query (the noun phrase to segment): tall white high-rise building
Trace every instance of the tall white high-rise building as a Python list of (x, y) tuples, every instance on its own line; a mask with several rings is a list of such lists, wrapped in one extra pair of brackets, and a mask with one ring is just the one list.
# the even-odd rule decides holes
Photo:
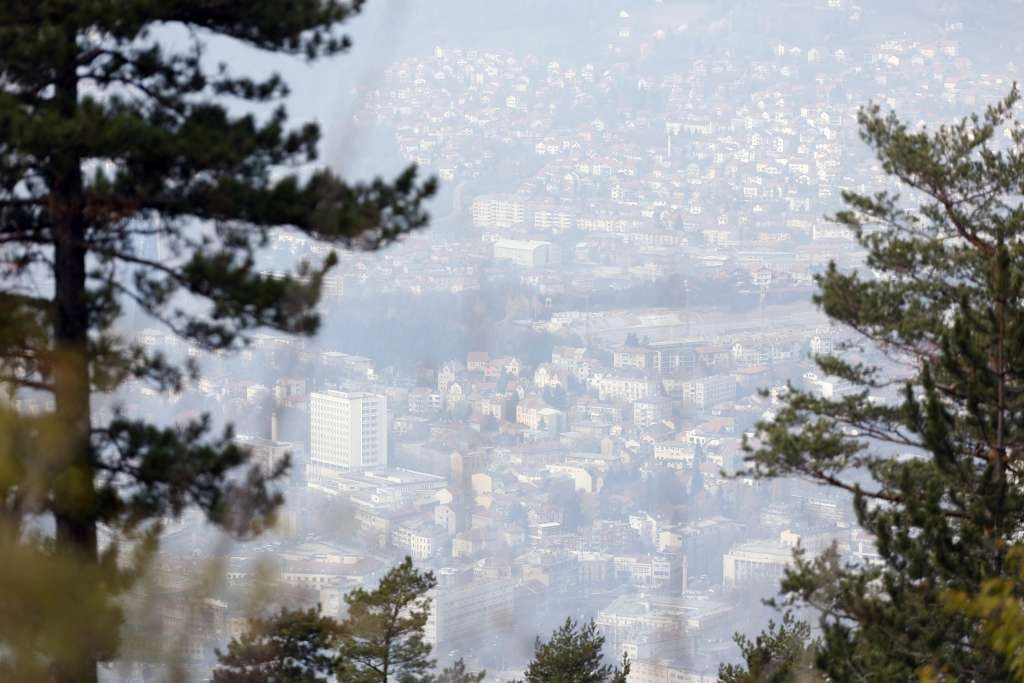
[(309, 405), (310, 415), (310, 466), (325, 466), (337, 468), (386, 467), (387, 463), (388, 441), (386, 396), (367, 393), (330, 391), (311, 393)]

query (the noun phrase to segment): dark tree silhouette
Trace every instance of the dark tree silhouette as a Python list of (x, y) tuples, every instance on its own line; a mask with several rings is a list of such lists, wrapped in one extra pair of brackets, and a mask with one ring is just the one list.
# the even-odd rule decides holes
[[(895, 177), (918, 204), (909, 208), (891, 191), (872, 194), (843, 193), (848, 208), (837, 215), (867, 252), (866, 271), (845, 274), (832, 266), (819, 279), (818, 302), (831, 319), (855, 332), (887, 358), (883, 368), (833, 355), (816, 358), (821, 371), (848, 381), (859, 391), (843, 397), (826, 398), (792, 389), (773, 423), (761, 423), (749, 457), (750, 470), (762, 477), (797, 475), (851, 494), (858, 522), (873, 538), (880, 562), (849, 564), (833, 549), (816, 558), (800, 555), (781, 585), (786, 599), (820, 609), (822, 640), (817, 662), (831, 680), (911, 680), (927, 666), (949, 680), (1010, 680), (1008, 656), (990, 642), (976, 612), (940, 612), (950, 592), (973, 595), (1008, 571), (1010, 552), (1024, 530), (1024, 490), (1020, 485), (1024, 447), (1024, 238), (1024, 129), (1012, 119), (1020, 97), (1015, 87), (1008, 97), (980, 114), (934, 130), (916, 130), (871, 106), (860, 114), (862, 138), (875, 150), (885, 172)], [(872, 400), (888, 386), (898, 389), (890, 402)]]
[(269, 618), (254, 620), (242, 636), (231, 641), (226, 652), (217, 652), (219, 667), (213, 671), (213, 683), (327, 683), (334, 669), (336, 649), (341, 626), (333, 619), (323, 616), (318, 608), (298, 611), (282, 610)]
[(376, 589), (368, 591), (358, 587), (347, 595), (348, 616), (343, 626), (344, 635), (340, 644), (337, 671), (338, 683), (387, 683), (392, 680), (415, 681), (427, 676), (435, 663), (430, 657), (431, 647), (424, 639), (424, 629), (427, 620), (430, 600), (425, 594), (437, 584), (433, 574), (420, 572), (414, 568), (411, 558), (407, 557), (403, 563), (392, 569), (381, 579)]
[[(238, 112), (229, 102), (264, 106), (287, 95), (287, 84), (277, 75), (258, 80), (211, 63), (204, 55), (204, 39), (223, 35), (265, 51), (315, 59), (336, 55), (350, 46), (337, 27), (361, 8), (363, 0), (248, 0), (244, 2), (122, 0), (0, 1), (0, 141), (0, 258), (5, 276), (0, 298), (0, 382), (9, 393), (42, 392), (53, 398), (54, 413), (41, 417), (9, 416), (11, 447), (2, 449), (2, 539), (15, 545), (24, 515), (43, 513), (55, 520), (55, 543), (35, 547), (34, 564), (70, 563), (74, 569), (52, 571), (63, 582), (50, 588), (64, 598), (63, 610), (90, 604), (92, 616), (68, 620), (46, 612), (31, 620), (3, 619), (0, 642), (13, 649), (5, 662), (22, 680), (49, 668), (60, 681), (95, 681), (97, 661), (115, 656), (117, 609), (91, 593), (123, 590), (131, 576), (116, 565), (117, 547), (101, 557), (97, 544), (98, 524), (150, 551), (163, 519), (195, 504), (221, 526), (244, 537), (265, 527), (280, 499), (269, 484), (278, 474), (243, 469), (248, 455), (231, 443), (231, 434), (211, 435), (208, 419), (161, 428), (117, 413), (107, 424), (93, 424), (92, 394), (111, 392), (131, 377), (162, 391), (179, 389), (196, 368), (176, 365), (125, 335), (119, 321), (128, 306), (147, 314), (190, 343), (210, 351), (239, 349), (257, 327), (309, 335), (318, 328), (316, 309), (322, 282), (337, 257), (301, 264), (286, 278), (261, 273), (257, 257), (276, 229), (290, 229), (338, 246), (372, 249), (426, 224), (420, 202), (434, 192), (434, 181), (419, 183), (412, 168), (393, 181), (350, 185), (327, 170), (313, 167), (320, 132), (312, 123), (289, 130), (283, 107), (261, 117)], [(0, 608), (6, 616), (33, 611), (19, 602), (41, 571), (10, 572), (0, 590)], [(160, 42), (174, 26), (185, 29), (178, 45)]]
[(739, 665), (722, 665), (718, 671), (719, 683), (816, 683), (824, 679), (815, 672), (814, 661), (816, 644), (811, 638), (809, 625), (796, 619), (791, 612), (786, 612), (780, 623), (770, 622), (767, 630), (756, 637), (753, 641), (741, 635), (736, 635), (735, 640), (742, 653), (743, 663)]
[(475, 673), (467, 671), (466, 667), (462, 659), (459, 659), (451, 666), (444, 669), (435, 679), (435, 683), (481, 683), (486, 677), (486, 672), (479, 672)]
[(626, 683), (631, 666), (627, 657), (623, 656), (621, 666), (617, 667), (604, 663), (603, 648), (605, 640), (593, 621), (581, 625), (568, 617), (563, 625), (554, 631), (549, 641), (536, 640), (534, 656), (525, 673), (525, 682), (530, 683)]

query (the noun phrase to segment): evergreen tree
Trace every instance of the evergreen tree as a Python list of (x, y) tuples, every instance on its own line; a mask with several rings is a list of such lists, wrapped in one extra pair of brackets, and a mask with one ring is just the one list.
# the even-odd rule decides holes
[[(97, 661), (116, 656), (119, 612), (107, 597), (126, 588), (136, 567), (118, 567), (116, 542), (101, 555), (96, 533), (100, 524), (118, 541), (133, 540), (150, 555), (162, 521), (195, 504), (214, 522), (243, 537), (265, 528), (279, 499), (270, 482), (279, 474), (244, 468), (248, 454), (232, 444), (230, 432), (213, 436), (209, 418), (171, 427), (155, 426), (118, 412), (106, 425), (93, 423), (92, 394), (113, 392), (127, 379), (137, 379), (160, 391), (178, 390), (196, 371), (134, 342), (119, 323), (126, 308), (149, 315), (177, 336), (204, 350), (240, 349), (256, 327), (309, 335), (317, 329), (316, 307), (322, 282), (337, 256), (299, 265), (289, 278), (262, 274), (258, 256), (279, 225), (331, 244), (372, 249), (426, 223), (420, 202), (434, 191), (434, 182), (419, 183), (412, 168), (390, 183), (348, 184), (328, 171), (312, 169), (320, 133), (314, 124), (289, 130), (283, 107), (261, 116), (238, 112), (248, 104), (262, 107), (288, 94), (281, 77), (253, 78), (210, 63), (203, 39), (221, 35), (265, 51), (316, 59), (338, 54), (350, 45), (337, 26), (361, 8), (363, 0), (250, 0), (239, 2), (124, 0), (0, 0), (0, 138), (4, 147), (0, 165), (0, 252), (5, 280), (0, 296), (0, 381), (9, 396), (41, 391), (53, 398), (53, 414), (31, 418), (16, 414), (8, 401), (0, 411), (5, 430), (0, 448), (0, 535), (4, 556), (24, 562), (23, 570), (0, 573), (0, 644), (18, 681), (52, 674), (58, 681), (94, 681)], [(22, 546), (22, 523), (29, 516), (47, 515), (55, 522), (55, 539)], [(53, 581), (45, 589), (62, 600), (29, 603), (44, 575)], [(179, 27), (181, 40), (164, 42)]]
[(799, 556), (781, 584), (786, 599), (819, 608), (822, 637), (816, 664), (832, 681), (912, 681), (926, 665), (953, 680), (993, 681), (1010, 679), (1007, 654), (992, 646), (979, 616), (967, 610), (940, 612), (950, 590), (971, 596), (1007, 571), (1008, 552), (1024, 530), (1024, 490), (1020, 486), (1024, 443), (1024, 287), (1024, 129), (1012, 119), (1019, 96), (1015, 87), (1008, 97), (980, 114), (934, 130), (914, 129), (871, 106), (859, 115), (864, 140), (875, 150), (884, 171), (897, 180), (916, 205), (907, 206), (896, 192), (843, 193), (847, 208), (836, 216), (867, 252), (866, 269), (845, 274), (832, 265), (819, 279), (818, 303), (832, 320), (851, 330), (883, 359), (876, 365), (838, 354), (816, 358), (821, 372), (849, 381), (859, 391), (832, 399), (793, 389), (774, 422), (761, 424), (749, 457), (752, 472), (760, 476), (798, 476), (851, 493), (858, 523), (873, 537), (880, 561), (872, 564), (845, 562), (835, 548), (818, 557)]
[(231, 641), (226, 652), (217, 652), (219, 665), (213, 674), (213, 683), (312, 683), (329, 680), (333, 673), (339, 682), (401, 681), (407, 683), (481, 683), (486, 673), (470, 673), (461, 659), (435, 677), (430, 671), (434, 663), (429, 658), (431, 646), (422, 640), (429, 601), (425, 594), (436, 585), (431, 574), (417, 572), (408, 558), (383, 577), (375, 591), (355, 589), (346, 596), (350, 614), (343, 624), (322, 615), (319, 608), (306, 610), (282, 610), (271, 618), (254, 620), (244, 635)]
[(787, 611), (780, 623), (770, 622), (767, 630), (752, 641), (742, 635), (736, 635), (735, 640), (741, 651), (743, 659), (743, 665), (723, 664), (719, 669), (718, 676), (720, 683), (813, 683), (820, 680), (815, 671), (814, 662), (814, 644), (810, 640), (810, 625), (796, 620), (792, 613)]
[(486, 678), (486, 672), (472, 673), (467, 671), (466, 666), (461, 658), (450, 667), (446, 667), (436, 679), (434, 683), (480, 683)]
[(429, 672), (435, 663), (429, 658), (431, 646), (424, 641), (424, 629), (429, 611), (429, 599), (425, 594), (437, 584), (431, 572), (422, 573), (414, 568), (411, 559), (407, 557), (403, 563), (390, 570), (380, 581), (376, 589), (369, 591), (358, 588), (347, 594), (348, 616), (344, 623), (336, 673), (339, 683), (388, 683), (393, 680), (403, 682), (429, 680)]
[(593, 621), (581, 625), (568, 617), (563, 624), (553, 632), (551, 638), (545, 642), (537, 638), (534, 656), (525, 673), (525, 683), (626, 683), (630, 668), (628, 659), (624, 654), (620, 668), (604, 663), (603, 648), (605, 640)]
[(217, 651), (219, 666), (213, 673), (212, 683), (327, 683), (334, 669), (336, 649), (340, 627), (336, 621), (321, 614), (319, 608), (305, 610), (291, 611), (283, 609), (271, 618), (255, 620), (242, 636), (231, 641), (226, 652)]

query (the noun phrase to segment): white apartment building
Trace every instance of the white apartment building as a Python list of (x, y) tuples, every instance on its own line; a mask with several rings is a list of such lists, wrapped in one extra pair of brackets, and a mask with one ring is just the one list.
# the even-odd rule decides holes
[(741, 585), (753, 582), (777, 582), (793, 560), (793, 550), (799, 540), (799, 536), (787, 531), (782, 533), (778, 539), (756, 540), (735, 544), (723, 557), (723, 579), (725, 584), (731, 586)]
[(697, 357), (696, 348), (700, 343), (683, 341), (661, 341), (659, 342), (652, 342), (649, 346), (655, 353), (654, 365), (655, 369), (664, 373), (673, 372), (683, 369), (692, 369), (696, 364)]
[(635, 377), (619, 375), (609, 375), (600, 379), (598, 384), (599, 400), (604, 401), (636, 401), (645, 399), (656, 394), (657, 390), (657, 384), (653, 379), (645, 377)]
[(625, 346), (617, 349), (613, 352), (613, 367), (617, 369), (630, 368), (634, 368), (640, 370), (647, 370), (653, 368), (656, 362), (657, 352), (650, 348)]
[(629, 683), (718, 683), (719, 679), (717, 673), (706, 673), (692, 670), (688, 667), (683, 659), (663, 659), (657, 660), (647, 659), (631, 660), (631, 669), (628, 679)]
[(331, 468), (342, 468), (385, 467), (387, 463), (388, 441), (386, 396), (359, 392), (345, 392), (330, 390), (325, 392), (315, 392), (310, 395), (310, 462), (313, 467), (324, 466)]
[(500, 228), (516, 226), (525, 223), (527, 211), (524, 199), (513, 195), (484, 195), (474, 199), (471, 210), (474, 226), (484, 228)]
[(728, 375), (713, 375), (682, 383), (683, 405), (704, 409), (724, 401), (730, 401), (736, 399), (736, 382), (735, 377)]
[(681, 441), (668, 441), (654, 444), (654, 455), (656, 460), (671, 463), (692, 465), (695, 457), (695, 450), (693, 444)]
[(439, 553), (444, 546), (447, 539), (447, 535), (444, 529), (432, 523), (425, 523), (421, 520), (411, 520), (398, 525), (391, 531), (391, 542), (393, 546), (407, 552), (415, 560), (420, 561), (425, 560)]
[(809, 389), (823, 398), (830, 399), (838, 399), (852, 394), (857, 392), (858, 387), (843, 379), (830, 376), (820, 377), (815, 373), (809, 372), (804, 374), (803, 378)]
[(659, 555), (619, 555), (614, 557), (613, 564), (616, 579), (620, 581), (626, 581), (636, 586), (650, 588), (659, 588), (671, 585), (677, 580), (681, 570), (681, 564), (679, 556)]
[(301, 460), (301, 444), (286, 442), (249, 435), (236, 435), (233, 440), (237, 444), (250, 451), (250, 464), (256, 465), (266, 474), (271, 474), (287, 457), (291, 458), (293, 466), (297, 460)]
[(571, 209), (555, 206), (542, 206), (535, 209), (533, 215), (534, 227), (543, 230), (568, 230), (574, 227), (576, 219), (575, 212)]
[(606, 652), (626, 652), (634, 662), (649, 658), (656, 660), (666, 656), (678, 656), (680, 652), (693, 652), (697, 636), (726, 637), (728, 632), (722, 632), (734, 610), (734, 605), (718, 599), (714, 594), (686, 594), (682, 595), (641, 593), (625, 593), (599, 611), (595, 621), (607, 639), (605, 644)]
[(670, 397), (654, 396), (633, 402), (633, 422), (637, 427), (645, 428), (672, 418), (674, 401)]
[(575, 376), (579, 377), (579, 371), (581, 367), (585, 362), (586, 349), (582, 347), (558, 346), (552, 352), (551, 364), (556, 368), (565, 370)]

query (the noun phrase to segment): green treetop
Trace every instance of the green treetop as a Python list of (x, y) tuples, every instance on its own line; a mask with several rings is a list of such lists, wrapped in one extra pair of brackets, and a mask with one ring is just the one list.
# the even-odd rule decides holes
[(791, 612), (785, 612), (780, 623), (770, 622), (766, 631), (760, 634), (753, 640), (739, 634), (734, 639), (740, 649), (743, 659), (743, 664), (723, 664), (719, 669), (718, 675), (719, 683), (818, 683), (822, 680), (815, 670), (815, 643), (811, 641), (811, 628), (807, 623), (797, 620)]
[(593, 620), (582, 625), (568, 617), (565, 622), (553, 632), (551, 638), (546, 641), (536, 640), (534, 656), (525, 673), (525, 683), (626, 683), (630, 668), (630, 663), (624, 654), (620, 668), (604, 663), (603, 649), (605, 640)]
[(414, 568), (411, 559), (407, 557), (403, 563), (390, 570), (372, 592), (358, 587), (347, 595), (348, 613), (339, 650), (337, 677), (339, 683), (386, 683), (390, 681), (409, 682), (427, 680), (435, 662), (430, 658), (431, 646), (424, 639), (424, 628), (428, 619), (430, 599), (425, 594), (437, 585), (433, 574), (420, 572)]
[(451, 666), (447, 667), (434, 679), (434, 683), (481, 683), (486, 677), (486, 672), (472, 672), (468, 671), (463, 660), (458, 658)]
[(334, 650), (337, 645), (340, 627), (336, 621), (321, 614), (319, 609), (291, 611), (283, 609), (268, 618), (254, 620), (242, 636), (231, 641), (226, 652), (216, 652), (220, 665), (213, 673), (213, 683), (326, 683), (334, 670)]
[(270, 618), (253, 620), (246, 634), (231, 641), (226, 652), (217, 652), (219, 665), (214, 671), (213, 683), (244, 683), (262, 681), (281, 683), (312, 683), (329, 680), (348, 683), (481, 683), (486, 673), (469, 672), (461, 658), (435, 676), (430, 644), (425, 641), (425, 629), (430, 602), (427, 593), (435, 587), (434, 575), (417, 571), (407, 559), (384, 575), (373, 590), (355, 589), (346, 596), (349, 616), (341, 623), (320, 614), (319, 610), (295, 611), (284, 610)]

